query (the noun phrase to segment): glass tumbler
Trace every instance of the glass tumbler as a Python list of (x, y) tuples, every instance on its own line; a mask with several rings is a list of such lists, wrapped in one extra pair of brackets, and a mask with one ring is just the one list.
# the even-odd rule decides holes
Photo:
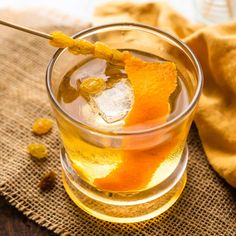
[(186, 181), (186, 168), (188, 157), (188, 151), (186, 140), (201, 91), (203, 78), (200, 66), (195, 56), (185, 44), (171, 35), (151, 26), (133, 23), (116, 23), (90, 28), (75, 34), (73, 38), (85, 39), (91, 42), (101, 41), (113, 48), (124, 50), (136, 50), (156, 56), (161, 59), (174, 62), (177, 66), (178, 76), (184, 85), (187, 95), (179, 101), (179, 105), (188, 104), (176, 114), (169, 117), (165, 123), (146, 128), (137, 128), (133, 130), (104, 130), (98, 127), (89, 125), (82, 120), (74, 117), (65, 111), (58, 100), (58, 92), (60, 83), (67, 72), (87, 57), (83, 55), (75, 56), (69, 53), (67, 49), (59, 49), (55, 54), (49, 64), (46, 76), (46, 84), (53, 111), (58, 125), (62, 142), (61, 152), (62, 178), (66, 192), (75, 203), (82, 209), (97, 218), (113, 222), (126, 223), (142, 221), (155, 217), (165, 211), (176, 202), (184, 188)]

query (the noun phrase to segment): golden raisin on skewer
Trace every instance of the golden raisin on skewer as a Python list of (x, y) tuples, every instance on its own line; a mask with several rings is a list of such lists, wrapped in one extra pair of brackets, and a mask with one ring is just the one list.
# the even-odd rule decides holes
[(68, 48), (68, 50), (72, 53), (76, 55), (82, 54), (84, 55), (91, 54), (98, 58), (100, 58), (108, 61), (115, 64), (123, 64), (123, 53), (116, 49), (111, 48), (105, 44), (101, 42), (97, 42), (94, 44), (86, 40), (82, 39), (74, 39), (66, 35), (61, 32), (53, 32), (51, 34), (53, 38), (54, 39), (50, 40), (50, 44), (55, 47), (64, 48)]
[(91, 42), (81, 39), (77, 40), (74, 40), (74, 45), (69, 47), (69, 51), (74, 54), (76, 55), (83, 54), (83, 55), (90, 54), (94, 54), (94, 46)]

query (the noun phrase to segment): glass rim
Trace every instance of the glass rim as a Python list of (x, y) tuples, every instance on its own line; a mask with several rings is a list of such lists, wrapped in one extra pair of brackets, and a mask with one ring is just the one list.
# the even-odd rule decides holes
[(147, 29), (145, 30), (153, 31), (164, 36), (180, 46), (191, 59), (194, 64), (197, 74), (198, 79), (197, 86), (196, 90), (193, 97), (191, 101), (185, 109), (176, 116), (166, 122), (162, 124), (157, 125), (153, 127), (144, 129), (127, 131), (112, 131), (97, 129), (81, 122), (69, 114), (63, 109), (53, 93), (51, 86), (51, 80), (53, 68), (59, 56), (67, 49), (61, 48), (56, 51), (49, 62), (46, 72), (46, 86), (48, 94), (50, 99), (56, 107), (64, 116), (67, 120), (71, 121), (80, 127), (97, 133), (114, 136), (121, 135), (134, 135), (150, 133), (156, 131), (160, 130), (164, 128), (169, 127), (173, 124), (184, 118), (187, 114), (191, 112), (197, 103), (199, 99), (201, 92), (203, 84), (203, 74), (201, 66), (196, 57), (188, 46), (183, 42), (170, 34), (155, 27), (144, 24), (138, 23), (131, 23), (127, 22), (123, 23), (117, 23), (105, 24), (93, 27), (88, 28), (84, 30), (78, 32), (71, 36), (73, 38), (80, 38), (94, 31), (114, 27), (118, 28), (123, 26), (124, 28), (129, 27), (133, 27), (137, 30), (142, 30)]

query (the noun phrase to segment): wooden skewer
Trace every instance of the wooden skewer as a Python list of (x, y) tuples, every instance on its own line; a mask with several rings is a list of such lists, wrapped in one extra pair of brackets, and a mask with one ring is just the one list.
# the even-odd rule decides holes
[[(123, 66), (123, 53), (115, 49), (110, 48), (107, 46), (101, 43), (93, 44), (92, 43), (88, 41), (82, 40), (82, 42), (80, 41), (75, 42), (77, 43), (81, 43), (81, 48), (77, 46), (75, 46), (75, 50), (72, 45), (72, 51), (75, 55), (82, 54), (86, 55), (87, 54), (93, 54), (95, 57), (103, 59), (111, 62), (115, 64), (122, 64)], [(49, 40), (55, 40), (55, 36), (39, 31), (26, 27), (22, 26), (12, 23), (1, 20), (0, 19), (0, 24), (25, 32), (38, 36), (42, 37)], [(62, 48), (69, 47), (66, 43), (64, 47), (63, 40), (62, 39)], [(61, 33), (62, 36), (68, 39), (70, 37)], [(102, 47), (106, 52), (100, 53), (101, 47)], [(52, 44), (52, 46), (58, 47), (61, 46), (60, 44), (56, 44), (56, 46)], [(57, 42), (58, 38), (56, 38)]]
[(0, 24), (3, 25), (19, 30), (25, 32), (38, 36), (42, 37), (46, 39), (51, 40), (54, 38), (49, 34), (39, 31), (26, 27), (22, 26), (12, 23), (4, 21), (0, 19)]

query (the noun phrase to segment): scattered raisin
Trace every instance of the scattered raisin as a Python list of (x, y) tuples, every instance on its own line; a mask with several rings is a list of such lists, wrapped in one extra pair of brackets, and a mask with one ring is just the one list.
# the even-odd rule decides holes
[(93, 94), (93, 95), (97, 94), (101, 92), (106, 88), (106, 84), (104, 80), (101, 78), (94, 77), (90, 77), (84, 80), (83, 81), (80, 85), (80, 90), (89, 94)]
[(46, 134), (52, 127), (52, 121), (50, 119), (44, 118), (39, 118), (35, 120), (32, 126), (32, 132), (39, 135)]
[(39, 183), (39, 186), (40, 190), (44, 191), (48, 191), (52, 189), (55, 184), (56, 178), (56, 173), (53, 171), (48, 171), (50, 172), (46, 173)]
[(27, 147), (27, 150), (30, 155), (34, 157), (39, 159), (47, 157), (48, 151), (47, 152), (47, 148), (44, 144), (36, 143), (31, 143), (33, 144), (29, 144)]

